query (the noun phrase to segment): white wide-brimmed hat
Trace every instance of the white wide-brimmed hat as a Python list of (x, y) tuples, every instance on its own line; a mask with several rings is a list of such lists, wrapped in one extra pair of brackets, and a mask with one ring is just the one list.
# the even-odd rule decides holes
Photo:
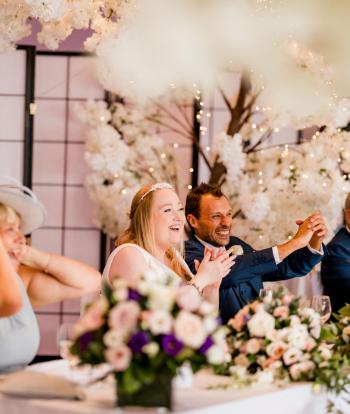
[(30, 234), (33, 231), (43, 225), (46, 219), (47, 215), (46, 209), (39, 201), (34, 193), (27, 187), (21, 184), (20, 182), (13, 178), (5, 175), (0, 175), (0, 203), (12, 208), (20, 215), (21, 219), (20, 228), (24, 235)]

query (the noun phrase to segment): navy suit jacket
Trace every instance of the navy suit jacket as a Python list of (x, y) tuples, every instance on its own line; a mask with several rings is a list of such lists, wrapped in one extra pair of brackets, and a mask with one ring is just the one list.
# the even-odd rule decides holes
[[(226, 248), (236, 245), (242, 246), (244, 254), (236, 257), (236, 262), (231, 269), (230, 273), (222, 280), (219, 292), (219, 307), (222, 320), (225, 324), (231, 318), (246, 304), (256, 299), (259, 295), (259, 291), (263, 286), (263, 281), (274, 281), (285, 280), (296, 277), (303, 276), (310, 272), (315, 265), (321, 261), (324, 256), (312, 253), (307, 247), (297, 250), (277, 265), (273, 255), (272, 248), (256, 251), (249, 245), (237, 237), (230, 237), (230, 241)], [(190, 239), (185, 242), (185, 259), (192, 272), (195, 273), (194, 259), (202, 261), (204, 254), (204, 246), (192, 235)]]
[(350, 234), (344, 226), (336, 234), (327, 246), (328, 254), (321, 266), (321, 278), (324, 289), (324, 294), (329, 295), (331, 300), (332, 310), (336, 311), (347, 303), (350, 303)]

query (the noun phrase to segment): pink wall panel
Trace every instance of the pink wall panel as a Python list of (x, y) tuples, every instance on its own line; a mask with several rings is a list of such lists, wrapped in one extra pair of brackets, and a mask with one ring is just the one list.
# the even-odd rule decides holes
[(33, 179), (34, 183), (46, 183), (63, 184), (64, 180), (64, 147), (62, 144), (46, 143), (34, 143), (34, 155), (33, 153), (34, 160), (34, 164)]
[(61, 121), (65, 119), (66, 111), (66, 104), (65, 100), (57, 100), (41, 99), (36, 101), (37, 106), (34, 121), (35, 141), (65, 141), (65, 123)]
[(69, 143), (67, 146), (68, 150), (67, 157), (67, 177), (66, 179), (68, 184), (83, 184), (86, 176), (89, 172), (89, 171), (84, 159), (85, 144), (77, 144)]
[(25, 78), (26, 56), (26, 52), (23, 50), (17, 50), (17, 51), (6, 53), (0, 53), (0, 94), (14, 94), (23, 95), (25, 88)]
[(36, 74), (35, 95), (38, 98), (65, 98), (66, 94), (67, 70), (67, 64), (68, 58), (64, 56), (44, 56), (42, 55), (37, 57)]
[(24, 121), (24, 97), (16, 96), (0, 96), (0, 126), (1, 124), (0, 133), (0, 140), (14, 140), (23, 141)]

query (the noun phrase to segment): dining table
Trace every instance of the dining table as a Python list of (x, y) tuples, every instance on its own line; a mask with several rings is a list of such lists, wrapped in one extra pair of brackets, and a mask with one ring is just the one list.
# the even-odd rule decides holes
[[(327, 394), (321, 391), (315, 392), (311, 383), (295, 383), (283, 386), (268, 384), (261, 384), (253, 387), (239, 388), (235, 387), (229, 378), (215, 375), (205, 371), (195, 374), (191, 384), (173, 386), (173, 404), (172, 411), (183, 414), (297, 414), (326, 414)], [(167, 410), (163, 408), (145, 408), (139, 407), (117, 408), (116, 403), (116, 389), (113, 377), (108, 377), (98, 382), (98, 373), (87, 369), (74, 372), (66, 360), (56, 360), (32, 365), (26, 369), (32, 372), (39, 372), (55, 376), (63, 377), (75, 382), (80, 391), (80, 398), (75, 400), (69, 400), (53, 398), (39, 398), (35, 396), (0, 394), (0, 414), (109, 414), (121, 412), (136, 414), (143, 413), (162, 413)]]

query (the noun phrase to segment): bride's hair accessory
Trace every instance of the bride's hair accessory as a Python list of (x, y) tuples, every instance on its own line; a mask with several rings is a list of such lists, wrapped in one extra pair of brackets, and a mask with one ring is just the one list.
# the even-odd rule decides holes
[(150, 193), (158, 190), (165, 189), (170, 189), (174, 191), (174, 189), (172, 185), (168, 183), (164, 182), (160, 182), (160, 183), (153, 184), (148, 191), (145, 192), (142, 196), (139, 201), (140, 204), (146, 196)]

